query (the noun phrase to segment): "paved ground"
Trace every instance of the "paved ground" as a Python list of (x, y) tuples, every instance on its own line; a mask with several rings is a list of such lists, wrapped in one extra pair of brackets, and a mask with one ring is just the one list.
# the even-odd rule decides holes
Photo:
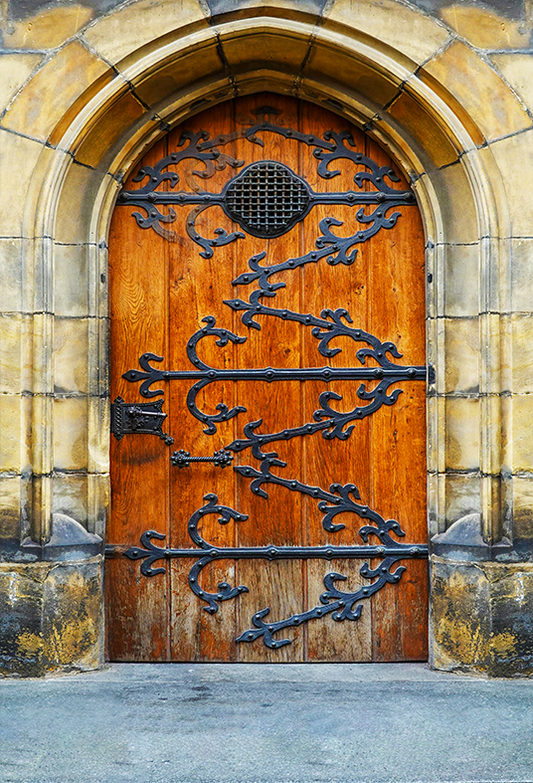
[(461, 781), (524, 783), (533, 782), (533, 681), (488, 681), (434, 673), (419, 665), (245, 665), (121, 664), (99, 673), (50, 680), (0, 681), (0, 782), (5, 783), (254, 783), (454, 783)]

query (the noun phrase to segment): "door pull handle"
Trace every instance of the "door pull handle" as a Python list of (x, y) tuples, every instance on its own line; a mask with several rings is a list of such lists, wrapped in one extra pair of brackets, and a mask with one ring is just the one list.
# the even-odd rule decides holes
[(191, 462), (202, 463), (213, 462), (214, 466), (224, 468), (230, 465), (233, 460), (233, 454), (229, 451), (223, 449), (214, 452), (213, 456), (191, 456), (190, 452), (181, 449), (172, 453), (171, 458), (172, 465), (180, 468), (189, 467)]

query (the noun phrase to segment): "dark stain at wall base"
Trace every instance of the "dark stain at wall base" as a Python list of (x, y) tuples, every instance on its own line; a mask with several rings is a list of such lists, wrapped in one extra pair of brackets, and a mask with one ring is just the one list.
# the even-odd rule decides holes
[(431, 619), (434, 633), (434, 640), (430, 663), (436, 668), (444, 670), (470, 672), (496, 677), (518, 676), (531, 673), (533, 660), (533, 564), (471, 563), (448, 562), (434, 556), (431, 563), (433, 599)]
[(41, 676), (52, 672), (95, 669), (101, 664), (100, 655), (102, 636), (102, 560), (99, 556), (85, 562), (75, 563), (63, 563), (1, 564), (0, 569), (0, 674), (24, 676)]

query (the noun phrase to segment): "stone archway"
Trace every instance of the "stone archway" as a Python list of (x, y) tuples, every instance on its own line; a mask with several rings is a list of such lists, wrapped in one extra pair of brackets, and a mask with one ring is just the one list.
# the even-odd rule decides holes
[[(89, 45), (114, 64), (114, 75), (99, 74), (61, 116), (36, 162), (25, 213), (25, 235), (36, 238), (26, 246), (25, 263), (33, 282), (33, 299), (41, 303), (32, 334), (34, 387), (44, 392), (32, 400), (33, 469), (26, 549), (49, 561), (93, 556), (103, 531), (108, 500), (108, 451), (106, 239), (113, 206), (122, 178), (147, 147), (177, 122), (232, 95), (264, 90), (294, 94), (322, 105), (361, 126), (391, 153), (409, 175), (420, 205), (427, 238), (428, 361), (436, 368), (436, 382), (428, 400), (429, 533), (440, 549), (433, 573), (443, 570), (442, 591), (456, 568), (443, 560), (464, 545), (474, 561), (488, 557), (492, 546), (508, 537), (501, 496), (501, 423), (510, 430), (511, 413), (501, 405), (501, 355), (507, 351), (506, 334), (497, 316), (507, 284), (508, 209), (498, 167), (467, 107), (448, 91), (445, 77), (421, 75), (419, 65), (442, 47), (447, 36), (425, 17), (398, 7), (397, 29), (420, 25), (422, 45), (400, 52), (392, 46), (399, 33), (386, 28), (381, 40), (371, 37), (364, 22), (339, 13), (325, 25), (309, 14), (291, 9), (266, 9), (258, 17), (248, 10), (208, 25), (199, 13), (184, 14), (181, 27), (165, 26), (134, 47), (115, 41), (117, 25), (125, 24), (124, 17), (88, 29)], [(101, 654), (97, 617), (91, 641), (81, 665), (94, 666)], [(454, 667), (453, 654), (436, 643), (433, 664)], [(74, 289), (81, 276), (77, 303), (58, 307), (66, 285)], [(80, 394), (70, 394), (63, 380), (77, 371), (83, 378)], [(460, 278), (459, 291), (472, 290), (467, 302), (456, 290)], [(486, 348), (477, 360), (480, 335)], [(76, 329), (75, 349), (67, 347)]]

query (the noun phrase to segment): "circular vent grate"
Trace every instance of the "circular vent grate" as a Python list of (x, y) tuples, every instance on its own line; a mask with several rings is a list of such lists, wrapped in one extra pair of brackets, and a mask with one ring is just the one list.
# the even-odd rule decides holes
[(228, 184), (225, 195), (225, 206), (227, 213), (252, 235), (265, 238), (279, 236), (287, 232), (297, 222), (305, 216), (309, 208), (310, 198), (307, 186), (292, 170), (283, 164), (270, 161), (263, 161), (250, 165)]

